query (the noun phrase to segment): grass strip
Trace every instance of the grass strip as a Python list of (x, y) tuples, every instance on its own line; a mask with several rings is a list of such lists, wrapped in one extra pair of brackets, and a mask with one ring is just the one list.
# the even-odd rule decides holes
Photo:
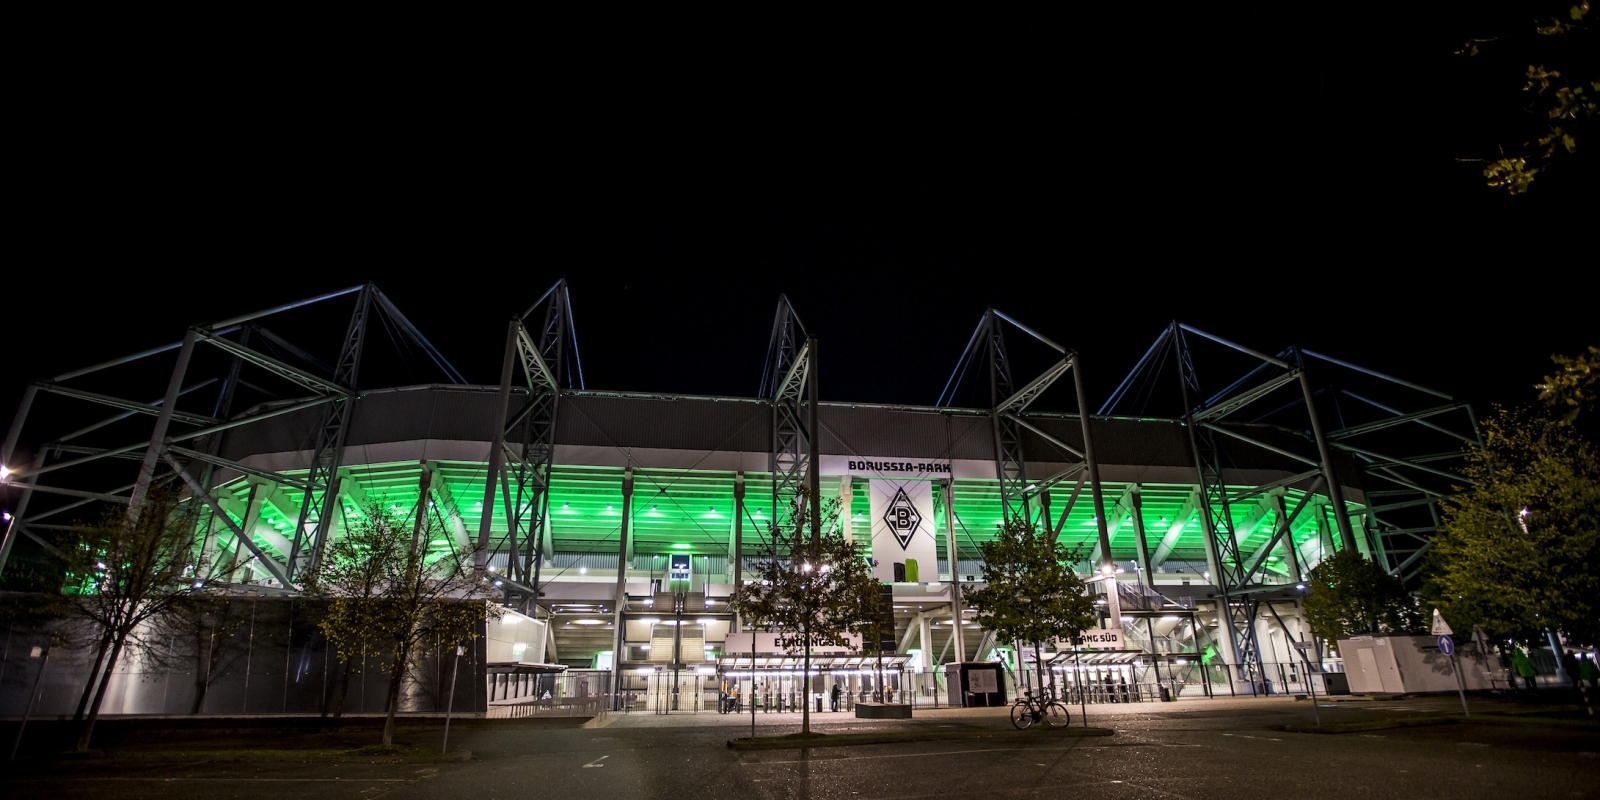
[(1090, 727), (1070, 727), (1059, 729), (1039, 729), (1014, 731), (981, 729), (954, 731), (900, 731), (847, 734), (813, 734), (808, 737), (789, 736), (731, 739), (726, 742), (729, 749), (744, 751), (787, 749), (956, 740), (1020, 740), (1114, 736), (1115, 730)]
[(350, 749), (260, 749), (238, 750), (156, 750), (92, 751), (86, 754), (69, 753), (61, 754), (63, 759), (85, 758), (148, 761), (276, 762), (357, 762), (380, 763), (440, 763), (469, 761), (473, 757), (470, 750), (458, 750), (442, 753), (434, 749), (407, 747), (385, 747), (374, 745)]

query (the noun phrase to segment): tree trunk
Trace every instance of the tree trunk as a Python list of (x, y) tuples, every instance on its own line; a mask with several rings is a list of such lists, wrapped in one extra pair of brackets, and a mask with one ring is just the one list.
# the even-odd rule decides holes
[(76, 747), (77, 752), (86, 752), (104, 699), (108, 684), (126, 640), (127, 632), (119, 632), (111, 651), (88, 715), (82, 724), (80, 735)]
[(345, 708), (350, 680), (353, 669), (353, 660), (344, 662), (344, 667), (333, 715), (334, 720), (341, 719)]
[(802, 633), (804, 650), (803, 661), (802, 684), (803, 688), (801, 701), (803, 706), (802, 711), (802, 734), (810, 734), (809, 722), (810, 706), (810, 677), (809, 673), (810, 653), (809, 625), (803, 627)]
[(1042, 662), (1041, 653), (1041, 643), (1036, 641), (1035, 643), (1036, 667), (1036, 673), (1038, 677), (1038, 690), (1040, 699), (1044, 699), (1044, 687)]
[(214, 667), (215, 635), (206, 635), (207, 626), (203, 622), (197, 637), (197, 658), (195, 687), (196, 693), (191, 712), (193, 716), (201, 713), (209, 686), (210, 678)]
[(386, 717), (382, 743), (384, 747), (390, 747), (393, 743), (399, 692), (404, 678), (410, 648), (402, 646), (396, 654), (396, 660), (391, 672), (391, 679), (387, 694)]
[(112, 642), (115, 629), (108, 627), (101, 638), (93, 668), (86, 682), (73, 718), (73, 722), (81, 722), (93, 694), (99, 672), (103, 664)]

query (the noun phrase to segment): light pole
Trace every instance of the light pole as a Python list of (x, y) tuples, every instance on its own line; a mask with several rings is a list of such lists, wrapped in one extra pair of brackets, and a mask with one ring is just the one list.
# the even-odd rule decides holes
[(25, 728), (38, 697), (50, 653), (51, 645), (47, 644), (41, 648), (33, 648), (30, 657), (42, 657), (41, 665), (35, 680), (33, 690), (30, 694), (28, 702), (12, 748), (8, 760), (15, 761)]

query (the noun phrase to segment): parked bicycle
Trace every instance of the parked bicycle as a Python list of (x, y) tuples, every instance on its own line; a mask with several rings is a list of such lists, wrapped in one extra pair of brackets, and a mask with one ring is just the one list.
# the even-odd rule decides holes
[(1013, 705), (1010, 714), (1013, 725), (1019, 730), (1028, 728), (1036, 723), (1041, 723), (1051, 728), (1064, 728), (1070, 724), (1070, 712), (1067, 706), (1056, 700), (1047, 689), (1036, 699), (1032, 690), (1025, 690), (1023, 697), (1017, 699)]

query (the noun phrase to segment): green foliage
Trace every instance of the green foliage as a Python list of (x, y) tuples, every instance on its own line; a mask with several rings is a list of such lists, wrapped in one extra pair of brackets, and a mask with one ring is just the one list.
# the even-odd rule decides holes
[(1558, 368), (1556, 373), (1545, 378), (1544, 382), (1536, 386), (1540, 391), (1539, 399), (1554, 408), (1560, 409), (1566, 422), (1574, 422), (1582, 412), (1591, 408), (1596, 404), (1597, 397), (1596, 382), (1600, 375), (1600, 346), (1590, 346), (1587, 352), (1574, 357), (1553, 355), (1552, 359)]
[(982, 572), (986, 587), (964, 593), (966, 599), (976, 611), (978, 622), (1001, 642), (1017, 641), (1038, 646), (1058, 638), (1073, 637), (1098, 623), (1094, 600), (1088, 593), (1084, 581), (1068, 566), (1083, 557), (1022, 519), (1013, 519), (1000, 528), (997, 538), (980, 546), (984, 560)]
[(487, 580), (475, 574), (469, 564), (471, 551), (452, 549), (442, 557), (430, 558), (430, 540), (448, 537), (442, 519), (427, 513), (426, 503), (419, 503), (420, 518), (401, 516), (377, 500), (365, 508), (361, 519), (329, 547), (312, 585), (318, 593), (332, 600), (319, 626), (342, 664), (362, 657), (387, 669), (390, 675), (384, 743), (391, 745), (399, 690), (407, 672), (420, 656), (466, 643), (475, 637), (478, 623), (504, 613), (486, 600), (493, 591)]
[[(852, 543), (845, 541), (841, 526), (835, 524), (838, 506), (836, 500), (821, 504), (821, 518), (813, 531), (808, 489), (803, 489), (793, 506), (792, 527), (772, 530), (774, 555), (755, 564), (753, 581), (737, 588), (731, 606), (753, 628), (782, 633), (800, 643), (808, 669), (810, 649), (821, 646), (841, 644), (845, 635), (871, 629), (869, 610), (877, 609), (879, 582), (874, 578), (867, 557)], [(804, 708), (802, 730), (809, 733), (809, 702)]]
[(1453, 625), (1478, 625), (1493, 636), (1534, 637), (1549, 626), (1584, 644), (1600, 641), (1600, 460), (1594, 445), (1581, 437), (1572, 424), (1524, 409), (1499, 409), (1481, 425), (1485, 445), (1468, 449), (1465, 476), (1474, 482), (1459, 495), (1442, 501), (1443, 520), (1429, 556), (1425, 596), (1442, 608)]
[[(1524, 142), (1521, 154), (1505, 155), (1503, 147), (1500, 159), (1491, 161), (1483, 171), (1488, 186), (1517, 196), (1528, 192), (1537, 175), (1551, 166), (1557, 158), (1571, 157), (1577, 153), (1580, 133), (1590, 118), (1600, 115), (1600, 78), (1592, 77), (1573, 79), (1569, 72), (1539, 64), (1526, 66), (1526, 83), (1523, 90), (1533, 96), (1527, 108), (1534, 117), (1547, 121), (1534, 141)], [(1519, 35), (1471, 40), (1460, 52), (1472, 56), (1480, 55), (1488, 44), (1505, 39), (1528, 38), (1536, 42), (1548, 40), (1534, 46), (1551, 59), (1564, 60), (1580, 69), (1593, 69), (1593, 59), (1582, 55), (1594, 47), (1586, 19), (1591, 4), (1587, 0), (1568, 8), (1568, 19), (1553, 18), (1531, 26), (1531, 37), (1526, 29)]]
[(1304, 602), (1306, 618), (1315, 636), (1320, 639), (1335, 640), (1353, 635), (1374, 633), (1405, 634), (1427, 633), (1430, 614), (1424, 612), (1399, 577), (1390, 575), (1379, 564), (1365, 558), (1356, 549), (1343, 550), (1324, 560), (1311, 570), (1308, 581), (1308, 594)]

